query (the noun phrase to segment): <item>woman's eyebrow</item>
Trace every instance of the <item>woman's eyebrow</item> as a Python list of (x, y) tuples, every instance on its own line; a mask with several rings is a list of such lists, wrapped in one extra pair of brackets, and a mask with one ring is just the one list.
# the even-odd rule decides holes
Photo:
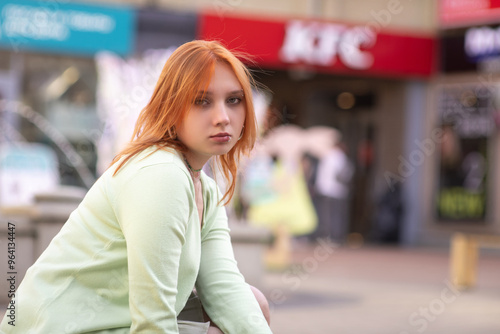
[[(198, 90), (198, 95), (204, 96), (207, 95), (213, 95), (213, 92), (211, 91), (206, 91), (200, 90), (199, 92)], [(239, 94), (244, 95), (244, 93), (243, 89), (239, 89), (241, 90), (235, 90), (228, 93), (228, 95)]]

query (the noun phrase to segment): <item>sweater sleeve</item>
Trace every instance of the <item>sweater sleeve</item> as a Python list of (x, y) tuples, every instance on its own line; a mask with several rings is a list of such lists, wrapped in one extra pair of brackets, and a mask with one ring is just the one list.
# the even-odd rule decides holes
[(202, 251), (200, 269), (196, 285), (198, 294), (207, 313), (224, 333), (238, 333), (245, 334), (272, 333), (249, 286), (245, 281), (237, 266), (234, 256), (230, 238), (226, 212), (224, 207), (218, 205), (207, 220), (209, 230), (202, 240)]
[(178, 333), (175, 308), (181, 248), (185, 241), (185, 235), (191, 204), (190, 190), (186, 175), (176, 166), (172, 164), (158, 164), (141, 168), (133, 178), (124, 185), (116, 204), (116, 211), (127, 245), (128, 270), (129, 278), (129, 301), (132, 323), (130, 333)]

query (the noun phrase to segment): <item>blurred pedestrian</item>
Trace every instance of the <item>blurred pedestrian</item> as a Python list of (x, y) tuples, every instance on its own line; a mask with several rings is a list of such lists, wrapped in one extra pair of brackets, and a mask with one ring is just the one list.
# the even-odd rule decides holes
[(316, 182), (319, 159), (307, 152), (305, 152), (302, 157), (301, 162), (302, 169), (307, 186), (308, 191), (312, 199), (316, 196), (316, 188), (315, 184)]
[(318, 238), (329, 238), (340, 243), (344, 241), (348, 232), (349, 218), (349, 196), (351, 180), (354, 174), (354, 168), (346, 153), (345, 145), (339, 139), (334, 141), (334, 143), (331, 148), (320, 160), (317, 169), (315, 184), (317, 195), (317, 206), (319, 222), (318, 227), (314, 235)]
[(319, 195), (316, 188), (317, 170), (318, 172), (319, 159), (313, 155), (307, 152), (305, 152), (302, 157), (301, 161), (304, 177), (307, 187), (308, 192), (316, 214), (318, 222), (316, 228), (308, 235), (304, 238), (309, 242), (315, 242), (318, 236), (319, 223), (318, 204)]
[[(1, 333), (269, 333), (267, 300), (260, 293), (252, 291), (238, 270), (230, 241), (227, 218), (222, 201), (229, 202), (234, 191), (238, 157), (253, 148), (256, 132), (249, 72), (237, 58), (217, 42), (195, 41), (180, 46), (166, 62), (151, 99), (139, 116), (132, 141), (114, 160), (111, 166), (95, 184), (45, 251), (27, 273), (10, 305), (15, 305), (17, 316), (14, 327), (8, 311), (0, 326)], [(201, 170), (211, 156), (216, 157), (230, 185), (223, 197), (219, 192), (216, 183)], [(192, 292), (196, 284), (197, 296)], [(209, 318), (204, 319), (204, 310)]]

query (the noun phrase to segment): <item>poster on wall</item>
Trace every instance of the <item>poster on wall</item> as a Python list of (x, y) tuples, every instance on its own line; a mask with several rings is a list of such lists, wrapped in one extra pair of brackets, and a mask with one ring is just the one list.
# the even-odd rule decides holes
[(482, 222), (486, 219), (487, 208), (488, 158), (488, 145), (489, 139), (496, 129), (494, 119), (494, 88), (483, 85), (446, 85), (439, 90), (438, 105), (442, 135), (440, 146), (440, 157), (439, 174), (437, 190), (437, 215), (440, 221), (459, 221)]

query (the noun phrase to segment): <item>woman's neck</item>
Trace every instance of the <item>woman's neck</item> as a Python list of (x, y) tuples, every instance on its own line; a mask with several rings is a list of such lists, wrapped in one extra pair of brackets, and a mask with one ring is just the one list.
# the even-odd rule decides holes
[[(185, 154), (183, 154), (183, 158), (186, 165), (190, 173), (193, 178), (199, 178), (203, 167), (203, 164), (198, 164), (202, 167), (197, 168), (192, 165), (188, 159)], [(192, 158), (191, 160), (193, 160)]]

